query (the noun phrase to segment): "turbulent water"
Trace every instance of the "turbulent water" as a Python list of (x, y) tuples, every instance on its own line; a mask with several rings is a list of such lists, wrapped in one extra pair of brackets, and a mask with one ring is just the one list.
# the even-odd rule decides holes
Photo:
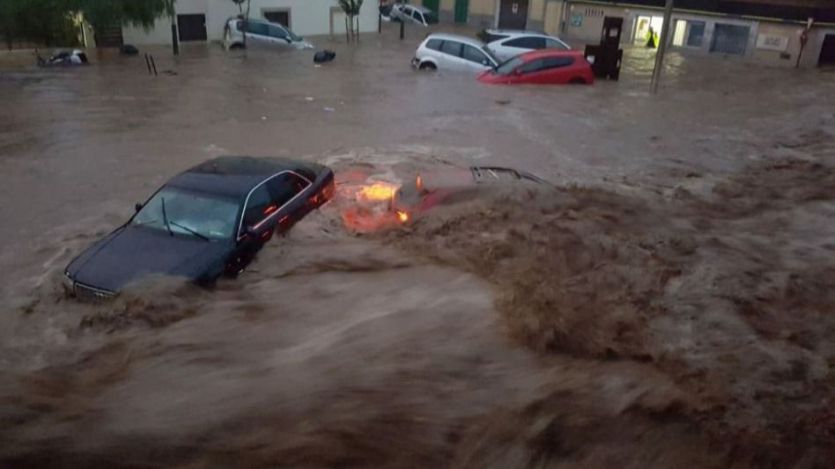
[[(630, 51), (623, 83), (547, 90), (480, 87), (460, 77), (413, 74), (404, 66), (417, 37), (406, 44), (381, 44), (372, 38), (353, 49), (338, 45), (334, 67), (314, 68), (306, 56), (251, 54), (247, 57), (196, 48), (174, 63), (158, 62), (178, 74), (149, 79), (130, 61), (106, 58), (84, 71), (16, 72), (0, 79), (0, 94), (19, 112), (0, 117), (0, 213), (4, 240), (0, 344), (0, 462), (11, 467), (319, 467), (323, 466), (396, 467), (825, 467), (835, 459), (835, 315), (835, 181), (831, 74), (767, 69), (673, 55), (662, 100), (644, 94), (649, 58), (643, 50)], [(273, 240), (243, 274), (207, 291), (170, 278), (148, 279), (107, 304), (82, 304), (63, 297), (61, 270), (75, 254), (126, 218), (132, 205), (175, 172), (212, 155), (228, 153), (298, 155), (327, 164), (337, 172), (337, 198), (301, 222), (285, 237)], [(357, 189), (374, 181), (398, 185), (420, 173), (476, 163), (512, 165), (537, 172), (555, 185), (490, 188), (402, 225), (386, 220), (385, 205), (357, 200)]]

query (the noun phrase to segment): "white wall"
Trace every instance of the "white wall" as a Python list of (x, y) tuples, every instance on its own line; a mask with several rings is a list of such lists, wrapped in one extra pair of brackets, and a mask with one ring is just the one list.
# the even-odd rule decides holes
[[(338, 0), (251, 0), (250, 14), (251, 18), (263, 18), (262, 13), (263, 9), (290, 9), (291, 30), (302, 36), (330, 34), (331, 22), (331, 7), (338, 7)], [(222, 39), (225, 20), (238, 14), (238, 7), (230, 0), (177, 0), (175, 7), (178, 14), (202, 13), (206, 15), (207, 36), (209, 41), (218, 41)], [(123, 28), (124, 43), (133, 44), (167, 44), (171, 42), (170, 18), (161, 18), (156, 21), (155, 26), (148, 31), (135, 27), (127, 26)], [(373, 32), (377, 30), (378, 15), (376, 2), (366, 0), (361, 10), (359, 24), (360, 32)], [(344, 24), (341, 15), (334, 25), (338, 32), (344, 32)]]

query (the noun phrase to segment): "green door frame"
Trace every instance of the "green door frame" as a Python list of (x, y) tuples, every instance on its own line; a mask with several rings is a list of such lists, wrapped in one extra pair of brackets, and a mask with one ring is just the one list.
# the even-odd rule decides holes
[(454, 21), (457, 23), (466, 23), (468, 19), (469, 0), (455, 0), (454, 13)]
[(439, 4), (440, 0), (423, 0), (422, 3), (423, 6), (431, 10), (437, 15), (439, 15)]

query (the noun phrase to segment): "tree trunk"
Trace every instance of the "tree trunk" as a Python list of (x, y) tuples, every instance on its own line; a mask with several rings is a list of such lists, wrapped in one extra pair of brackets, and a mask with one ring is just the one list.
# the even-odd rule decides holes
[(360, 19), (359, 16), (355, 16), (356, 20), (356, 26), (355, 30), (356, 34), (356, 42), (359, 43), (360, 28), (359, 30)]
[(350, 43), (350, 32), (348, 22), (348, 16), (346, 13), (345, 17), (345, 21), (346, 37), (346, 43)]
[(251, 0), (247, 0), (247, 5), (245, 17), (243, 24), (244, 29), (243, 34), (243, 47), (246, 52), (247, 46), (247, 35), (249, 15), (250, 15)]

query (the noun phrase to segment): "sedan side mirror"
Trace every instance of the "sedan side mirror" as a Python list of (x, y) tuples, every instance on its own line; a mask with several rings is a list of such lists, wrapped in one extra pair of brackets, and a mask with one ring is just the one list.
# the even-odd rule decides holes
[(134, 207), (136, 212), (138, 212), (142, 209), (143, 205), (142, 203), (137, 202)]

